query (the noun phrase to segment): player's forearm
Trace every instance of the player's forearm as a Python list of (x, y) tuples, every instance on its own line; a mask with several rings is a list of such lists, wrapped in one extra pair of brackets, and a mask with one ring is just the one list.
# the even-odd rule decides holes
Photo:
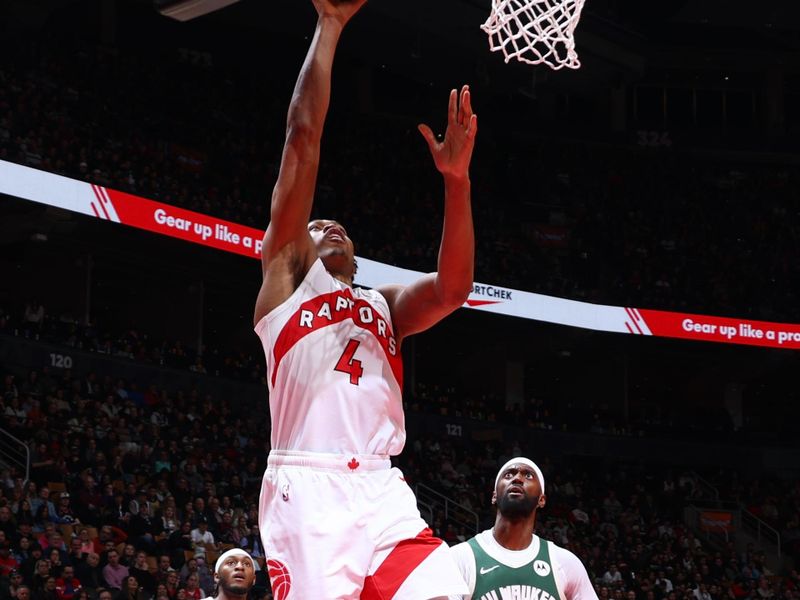
[(319, 143), (330, 101), (331, 80), (332, 66), (336, 48), (343, 26), (333, 18), (322, 16), (318, 21), (314, 36), (296, 84), (288, 112), (287, 125), (287, 139), (300, 135), (305, 143)]
[(468, 174), (462, 177), (445, 176), (445, 201), (443, 230), (438, 259), (437, 290), (442, 301), (450, 305), (459, 306), (465, 301), (472, 289), (474, 274), (474, 232), (471, 207), (471, 186)]

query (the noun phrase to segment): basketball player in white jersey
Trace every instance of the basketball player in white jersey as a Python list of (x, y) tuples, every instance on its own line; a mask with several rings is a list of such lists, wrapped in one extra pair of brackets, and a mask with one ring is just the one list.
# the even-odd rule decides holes
[(491, 501), (498, 507), (494, 528), (482, 532), (466, 542), (456, 545), (452, 551), (470, 591), (467, 595), (452, 595), (450, 600), (498, 600), (509, 598), (548, 600), (596, 600), (597, 596), (583, 564), (573, 553), (535, 535), (534, 531), (537, 509), (546, 506), (545, 483), (540, 468), (530, 459), (518, 457), (508, 461), (498, 472)]
[(469, 165), (477, 129), (467, 86), (450, 94), (447, 132), (440, 142), (426, 125), (419, 128), (444, 179), (445, 198), (444, 221), (437, 271), (408, 286), (387, 285), (376, 290), (354, 289), (354, 247), (343, 225), (333, 220), (309, 221), (318, 168), (321, 135), (329, 103), (333, 59), (340, 33), (365, 1), (312, 0), (318, 14), (316, 30), (289, 107), (286, 140), (263, 247), (263, 283), (256, 302), (254, 324), (266, 353), (271, 421), (271, 450), (261, 492), (259, 519), (274, 596), (279, 600), (390, 599), (424, 600), (467, 591), (446, 544), (433, 537), (417, 511), (415, 498), (399, 470), (391, 468), (389, 457), (400, 453), (405, 443), (400, 345), (405, 337), (429, 328), (464, 303), (473, 285), (474, 240), (470, 201)]

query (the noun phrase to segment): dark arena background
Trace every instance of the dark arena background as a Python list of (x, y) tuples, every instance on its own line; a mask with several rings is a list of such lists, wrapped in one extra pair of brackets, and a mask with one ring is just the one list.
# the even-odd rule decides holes
[[(703, 600), (800, 598), (800, 274), (800, 4), (795, 0), (588, 0), (575, 37), (582, 68), (557, 70), (502, 61), (478, 26), (489, 16), (490, 0), (371, 0), (341, 38), (323, 147), (315, 208), (344, 222), (361, 258), (416, 271), (435, 270), (443, 189), (416, 124), (443, 128), (448, 90), (469, 82), (481, 126), (471, 170), (476, 234), (476, 286), (471, 305), (403, 345), (408, 443), (398, 460), (434, 532), (453, 544), (492, 524), (491, 488), (498, 465), (521, 453), (538, 461), (548, 481), (548, 501), (537, 522), (537, 532), (580, 556), (601, 598)], [(286, 109), (316, 18), (310, 0), (246, 0), (184, 23), (163, 16), (145, 0), (6, 0), (0, 4), (0, 326), (2, 474), (0, 481), (0, 599), (10, 598), (21, 581), (32, 587), (34, 600), (72, 599), (51, 589), (71, 564), (87, 598), (97, 598), (109, 549), (118, 547), (144, 599), (200, 597), (214, 592), (208, 565), (224, 547), (242, 546), (263, 558), (257, 530), (258, 493), (270, 443), (263, 350), (252, 330), (253, 305), (261, 280), (257, 256), (176, 237), (163, 227), (168, 211), (264, 230), (284, 137)], [(576, 327), (577, 314), (595, 307), (639, 307), (653, 335), (623, 325)], [(102, 214), (105, 193), (120, 208), (163, 207), (160, 222), (115, 224)], [(188, 535), (205, 518), (216, 544), (203, 550)], [(491, 312), (525, 299), (536, 319)], [(272, 598), (262, 572), (252, 596)], [(650, 314), (679, 324), (662, 333)], [(98, 194), (79, 211), (81, 191)]]

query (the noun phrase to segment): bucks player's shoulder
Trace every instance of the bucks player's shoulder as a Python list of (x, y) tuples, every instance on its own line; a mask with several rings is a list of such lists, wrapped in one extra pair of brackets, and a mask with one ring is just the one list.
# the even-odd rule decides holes
[(450, 551), (461, 575), (468, 587), (470, 594), (465, 596), (450, 596), (448, 600), (469, 600), (472, 596), (475, 586), (475, 580), (476, 562), (474, 554), (469, 543), (465, 541), (451, 547)]

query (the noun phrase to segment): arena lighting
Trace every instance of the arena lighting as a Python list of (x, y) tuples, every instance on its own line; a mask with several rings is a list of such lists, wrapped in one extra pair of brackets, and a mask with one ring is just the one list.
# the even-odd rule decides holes
[(196, 18), (238, 2), (240, 0), (153, 0), (154, 6), (157, 11), (163, 15), (184, 22)]
[[(464, 307), (492, 313), (597, 331), (795, 350), (800, 350), (800, 324), (781, 323), (587, 303), (476, 282)], [(264, 231), (108, 188), (0, 160), (0, 193), (83, 214), (95, 218), (125, 225), (259, 260)], [(356, 284), (371, 288), (391, 281), (405, 286), (420, 277), (421, 273), (359, 257)]]

